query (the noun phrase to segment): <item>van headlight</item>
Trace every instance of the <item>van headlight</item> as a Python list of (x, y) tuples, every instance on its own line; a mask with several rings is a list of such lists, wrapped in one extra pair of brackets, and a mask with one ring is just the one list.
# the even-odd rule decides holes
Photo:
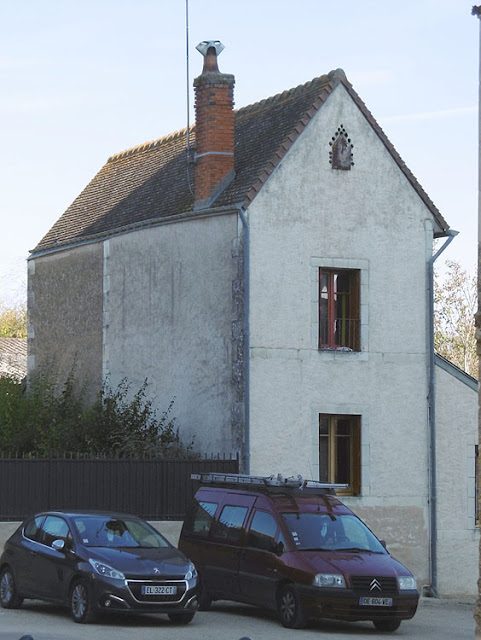
[(105, 564), (93, 559), (89, 559), (89, 562), (95, 571), (97, 573), (105, 577), (114, 579), (125, 580), (125, 575), (121, 572)]
[(411, 576), (399, 576), (398, 579), (399, 590), (401, 591), (406, 590), (415, 590), (417, 587), (415, 578)]
[(190, 580), (196, 578), (198, 574), (194, 564), (191, 562), (189, 562), (187, 573), (185, 575), (185, 580)]
[(313, 585), (318, 587), (339, 588), (346, 588), (346, 584), (343, 575), (339, 574), (328, 574), (320, 573), (315, 576), (313, 581)]

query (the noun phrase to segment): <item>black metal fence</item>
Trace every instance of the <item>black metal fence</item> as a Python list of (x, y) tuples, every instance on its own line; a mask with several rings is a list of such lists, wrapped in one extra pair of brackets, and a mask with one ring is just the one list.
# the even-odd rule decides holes
[(111, 510), (133, 513), (150, 520), (182, 520), (192, 499), (194, 488), (190, 475), (194, 473), (213, 471), (237, 473), (239, 468), (239, 459), (167, 460), (156, 459), (19, 459), (0, 458), (0, 520), (21, 520), (28, 515), (43, 510), (88, 509)]

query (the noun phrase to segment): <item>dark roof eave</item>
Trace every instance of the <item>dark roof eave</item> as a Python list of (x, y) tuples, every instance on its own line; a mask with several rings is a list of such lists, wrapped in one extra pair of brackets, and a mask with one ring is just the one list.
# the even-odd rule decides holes
[(120, 235), (132, 232), (144, 228), (154, 227), (169, 224), (202, 218), (238, 213), (239, 205), (229, 205), (211, 208), (194, 212), (192, 210), (178, 214), (146, 220), (103, 232), (86, 236), (82, 236), (77, 239), (71, 239), (61, 242), (53, 243), (31, 250), (28, 259), (29, 260), (73, 248), (98, 242)]

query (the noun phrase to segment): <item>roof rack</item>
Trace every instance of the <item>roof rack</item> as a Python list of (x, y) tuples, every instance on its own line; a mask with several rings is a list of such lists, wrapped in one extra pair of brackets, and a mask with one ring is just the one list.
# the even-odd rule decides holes
[(334, 494), (337, 489), (344, 489), (348, 488), (348, 484), (332, 483), (326, 483), (314, 480), (305, 479), (301, 476), (292, 476), (285, 478), (280, 474), (268, 476), (258, 476), (242, 474), (236, 474), (212, 472), (196, 473), (191, 474), (191, 479), (205, 484), (220, 485), (230, 485), (239, 488), (250, 488), (278, 490), (285, 492), (288, 490), (292, 490), (309, 494)]

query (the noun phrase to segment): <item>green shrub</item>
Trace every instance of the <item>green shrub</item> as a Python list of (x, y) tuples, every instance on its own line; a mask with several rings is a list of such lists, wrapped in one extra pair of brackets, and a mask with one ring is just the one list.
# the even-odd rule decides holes
[(140, 389), (132, 396), (129, 383), (124, 379), (114, 390), (105, 382), (91, 406), (85, 406), (83, 388), (72, 372), (60, 387), (54, 381), (54, 376), (44, 374), (38, 375), (30, 381), (29, 389), (23, 392), (23, 386), (12, 378), (0, 378), (0, 450), (7, 451), (23, 456), (41, 456), (64, 455), (67, 451), (77, 454), (111, 457), (197, 457), (193, 450), (193, 443), (183, 444), (171, 416), (174, 400), (158, 419), (152, 400), (147, 397), (148, 382), (144, 382)]

